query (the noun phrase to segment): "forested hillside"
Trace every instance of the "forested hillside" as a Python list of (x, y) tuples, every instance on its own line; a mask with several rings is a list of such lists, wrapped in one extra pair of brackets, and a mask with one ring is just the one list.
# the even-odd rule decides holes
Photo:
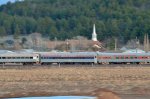
[(5, 5), (0, 6), (0, 35), (3, 36), (7, 35), (14, 34), (15, 36), (23, 34), (23, 35), (32, 33), (33, 32), (38, 32), (45, 36), (51, 38), (49, 39), (53, 39), (56, 37), (60, 40), (68, 39), (79, 35), (84, 36), (91, 39), (92, 27), (95, 22), (96, 25), (98, 37), (99, 40), (103, 40), (107, 38), (117, 37), (124, 42), (130, 39), (137, 37), (142, 41), (144, 33), (150, 33), (150, 0), (24, 0), (23, 2), (9, 3)]

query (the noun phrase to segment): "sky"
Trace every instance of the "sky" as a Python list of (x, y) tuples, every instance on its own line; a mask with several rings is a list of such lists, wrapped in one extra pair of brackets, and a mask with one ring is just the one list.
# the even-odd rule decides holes
[(15, 2), (17, 0), (0, 0), (0, 5), (5, 4), (9, 1), (11, 2)]

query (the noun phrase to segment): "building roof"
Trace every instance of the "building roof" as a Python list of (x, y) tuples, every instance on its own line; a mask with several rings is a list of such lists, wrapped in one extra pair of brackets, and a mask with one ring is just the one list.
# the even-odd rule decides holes
[(144, 53), (146, 52), (140, 49), (130, 49), (128, 50), (127, 50), (124, 52), (122, 53)]

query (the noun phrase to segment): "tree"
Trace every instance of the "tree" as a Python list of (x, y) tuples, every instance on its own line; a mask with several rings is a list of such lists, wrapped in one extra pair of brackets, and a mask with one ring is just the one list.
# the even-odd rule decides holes
[(4, 27), (0, 27), (0, 36), (2, 37), (7, 35), (6, 31)]
[(14, 35), (14, 39), (18, 39), (20, 35), (20, 30), (18, 26), (19, 25), (16, 25)]
[(59, 39), (64, 40), (71, 37), (79, 35), (84, 36), (90, 39), (91, 35), (92, 25), (95, 23), (97, 27), (98, 38), (101, 40), (105, 40), (106, 38), (114, 36), (116, 37), (120, 37), (124, 38), (125, 43), (126, 42), (130, 39), (134, 38), (137, 36), (142, 41), (145, 32), (149, 34), (150, 26), (150, 25), (149, 0), (135, 0), (137, 1), (129, 0), (84, 0), (78, 0), (78, 2), (76, 2), (76, 0), (40, 0), (23, 0), (22, 2), (8, 3), (5, 5), (0, 6), (0, 27), (4, 27), (7, 35), (8, 34), (10, 35), (15, 34), (15, 36), (17, 36), (15, 32), (20, 30), (20, 35), (23, 34), (30, 34), (33, 32), (38, 32), (45, 36), (51, 35), (50, 36), (51, 40), (55, 37)]

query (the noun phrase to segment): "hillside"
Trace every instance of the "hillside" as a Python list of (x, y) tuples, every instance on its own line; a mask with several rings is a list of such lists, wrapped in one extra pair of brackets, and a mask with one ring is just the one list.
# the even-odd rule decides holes
[(118, 37), (120, 41), (125, 42), (130, 39), (137, 37), (142, 41), (143, 39), (144, 33), (149, 33), (150, 29), (150, 1), (148, 0), (92, 0), (26, 0), (22, 2), (10, 3), (10, 2), (5, 5), (0, 6), (0, 36), (2, 36), (14, 34), (14, 37), (17, 37), (19, 35), (24, 35), (29, 34), (33, 32), (39, 32), (44, 36), (48, 37), (53, 40), (56, 36), (58, 40), (63, 40), (67, 38), (71, 38), (79, 35), (84, 36), (91, 39), (92, 27), (95, 22), (97, 28), (98, 38), (101, 41), (107, 38)]

